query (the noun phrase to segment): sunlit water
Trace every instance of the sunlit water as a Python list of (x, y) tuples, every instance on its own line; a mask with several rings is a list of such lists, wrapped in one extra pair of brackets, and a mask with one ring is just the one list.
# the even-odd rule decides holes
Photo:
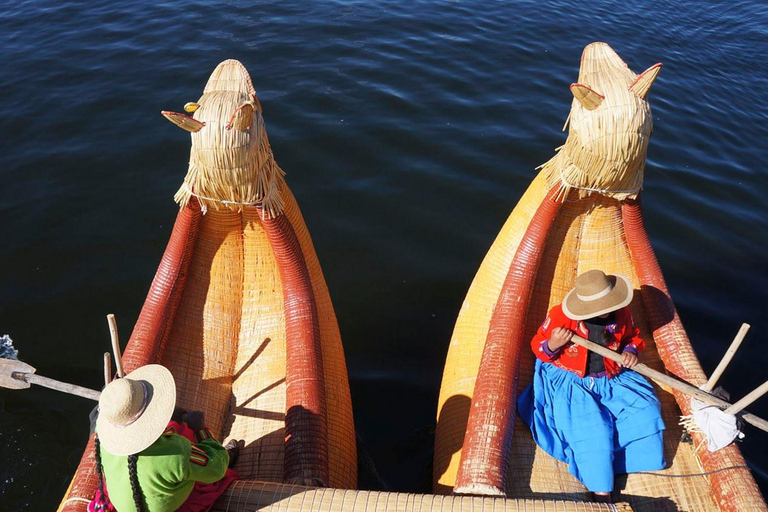
[[(738, 398), (767, 379), (768, 232), (766, 162), (768, 158), (768, 9), (762, 0), (735, 2), (462, 2), (180, 2), (6, 2), (0, 12), (0, 119), (3, 129), (0, 165), (0, 333), (10, 333), (22, 359), (36, 366), (40, 374), (94, 388), (101, 384), (101, 354), (109, 348), (106, 313), (116, 313), (123, 341), (129, 336), (169, 235), (177, 207), (171, 199), (186, 172), (190, 138), (158, 115), (199, 97), (209, 73), (224, 58), (240, 59), (250, 71), (260, 99), (274, 151), (307, 221), (334, 301), (347, 356), (358, 437), (381, 479), (361, 473), (361, 487), (428, 492), (438, 387), (450, 336), (459, 307), (483, 256), (535, 172), (566, 136), (560, 131), (572, 101), (567, 85), (577, 80), (580, 52), (592, 40), (609, 42), (637, 73), (660, 60), (665, 65), (650, 95), (655, 124), (646, 171), (644, 202), (647, 228), (681, 316), (705, 369), (711, 372), (743, 321), (753, 329), (721, 382)], [(90, 402), (46, 390), (0, 391), (0, 510), (49, 510), (60, 500), (84, 447)], [(750, 427), (741, 450), (756, 471), (768, 471), (768, 435)], [(749, 409), (768, 418), (768, 397)]]

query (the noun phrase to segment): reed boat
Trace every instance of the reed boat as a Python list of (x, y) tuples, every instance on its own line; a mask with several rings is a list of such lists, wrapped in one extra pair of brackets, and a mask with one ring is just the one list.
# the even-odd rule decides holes
[[(185, 107), (192, 115), (164, 112), (166, 117), (193, 135), (188, 174), (176, 197), (181, 206), (170, 239), (123, 356), (126, 372), (153, 362), (168, 367), (176, 379), (178, 404), (189, 410), (202, 410), (210, 429), (221, 439), (246, 440), (235, 468), (244, 479), (320, 485), (349, 490), (356, 487), (357, 467), (356, 443), (346, 365), (337, 320), (318, 259), (298, 205), (270, 148), (260, 106), (248, 72), (238, 61), (222, 62), (211, 75), (200, 100)], [(85, 510), (84, 499), (90, 500), (96, 487), (91, 438), (60, 509), (66, 511)]]
[[(453, 512), (488, 512), (532, 510), (544, 501), (516, 500), (355, 490), (357, 479), (356, 443), (346, 365), (337, 322), (323, 274), (299, 208), (270, 149), (260, 105), (248, 72), (239, 61), (229, 60), (220, 64), (211, 76), (200, 99), (184, 106), (191, 115), (164, 111), (166, 118), (193, 134), (188, 175), (175, 198), (181, 206), (165, 252), (123, 356), (125, 372), (152, 362), (169, 367), (177, 384), (177, 402), (186, 409), (203, 411), (210, 429), (220, 440), (239, 439), (246, 441), (235, 468), (241, 476), (219, 499), (212, 510), (225, 511), (275, 510), (281, 512), (368, 512), (422, 510)], [(60, 507), (60, 512), (84, 512), (97, 487), (91, 437)], [(561, 504), (562, 512), (613, 510), (617, 507), (570, 502)]]
[[(647, 345), (640, 362), (699, 386), (707, 380), (678, 315), (644, 227), (641, 192), (647, 149), (653, 125), (647, 95), (662, 66), (658, 63), (637, 76), (607, 43), (588, 44), (582, 55), (578, 82), (570, 87), (574, 97), (567, 123), (567, 141), (540, 170), (510, 215), (484, 259), (466, 295), (451, 338), (438, 402), (433, 481), (434, 493), (494, 495), (522, 499), (588, 500), (587, 489), (568, 473), (567, 465), (549, 456), (534, 444), (530, 431), (515, 415), (516, 396), (532, 381), (534, 359), (529, 342), (551, 307), (561, 302), (579, 274), (592, 268), (629, 276), (635, 291), (630, 309)], [(690, 398), (675, 390), (655, 384), (665, 423), (665, 457), (669, 466), (661, 471), (617, 476), (618, 499), (639, 511), (735, 511), (768, 509), (738, 447), (733, 444), (716, 452), (707, 451), (701, 433), (692, 433), (693, 444), (681, 442), (680, 416), (691, 413)]]

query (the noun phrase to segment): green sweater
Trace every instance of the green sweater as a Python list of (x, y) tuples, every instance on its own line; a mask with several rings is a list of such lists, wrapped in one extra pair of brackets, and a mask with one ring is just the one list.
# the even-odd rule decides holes
[[(173, 512), (181, 506), (192, 491), (195, 482), (214, 483), (223, 477), (228, 467), (229, 456), (224, 447), (212, 437), (202, 434), (203, 440), (193, 445), (188, 439), (169, 430), (150, 446), (139, 454), (137, 465), (137, 475), (147, 510), (154, 512)], [(101, 455), (105, 484), (110, 500), (119, 512), (136, 512), (129, 476), (127, 456), (115, 456), (101, 448)]]

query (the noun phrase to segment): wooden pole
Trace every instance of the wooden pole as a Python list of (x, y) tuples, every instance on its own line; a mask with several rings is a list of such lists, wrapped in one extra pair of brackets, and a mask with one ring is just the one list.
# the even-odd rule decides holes
[(105, 386), (111, 382), (112, 378), (111, 361), (111, 357), (109, 352), (104, 352), (104, 376)]
[[(723, 408), (727, 408), (732, 407), (730, 403), (706, 392), (688, 383), (653, 369), (642, 363), (639, 363), (631, 369), (657, 382), (678, 390), (703, 402)], [(622, 363), (623, 357), (618, 353), (583, 338), (574, 334), (570, 341), (586, 348), (618, 363)], [(768, 421), (749, 413), (745, 413), (740, 416), (745, 421), (762, 430), (768, 432)], [(752, 393), (756, 393), (762, 386)]]
[(114, 314), (108, 314), (107, 316), (110, 332), (113, 351), (115, 358), (115, 363), (118, 377), (122, 379), (125, 375), (122, 364), (121, 353), (116, 322)]
[(734, 415), (747, 407), (768, 392), (768, 380), (760, 386), (738, 401), (723, 411), (726, 413)]
[(53, 379), (30, 373), (17, 372), (13, 372), (12, 377), (18, 380), (66, 393), (75, 395), (92, 400), (98, 401), (100, 396), (100, 392), (79, 386), (71, 384), (60, 382)]
[(706, 383), (701, 389), (707, 392), (711, 392), (714, 388), (718, 380), (723, 373), (735, 354), (748, 331), (750, 327), (748, 323), (743, 323), (733, 341), (718, 365)]

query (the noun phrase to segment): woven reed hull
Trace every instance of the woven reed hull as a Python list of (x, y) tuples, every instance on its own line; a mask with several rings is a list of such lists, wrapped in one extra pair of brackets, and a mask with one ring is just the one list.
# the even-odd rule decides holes
[[(579, 199), (573, 194), (562, 206), (547, 237), (528, 303), (521, 306), (526, 310), (525, 333), (512, 350), (519, 354), (517, 393), (531, 382), (534, 359), (529, 347), (529, 341), (550, 307), (560, 302), (581, 272), (596, 268), (629, 276), (636, 293), (630, 308), (648, 346), (641, 356), (641, 361), (659, 370), (664, 369), (696, 385), (702, 384), (706, 379), (674, 308), (643, 227), (640, 206), (637, 201), (619, 201), (595, 194)], [(483, 262), (462, 305), (450, 343), (439, 399), (434, 462), (434, 492), (449, 493), (455, 486), (460, 469), (470, 408), (486, 339), (493, 314), (514, 257), (537, 210), (544, 201), (550, 189), (541, 174), (534, 180), (506, 222)], [(695, 454), (692, 445), (679, 443), (681, 432), (678, 422), (680, 414), (689, 410), (688, 400), (656, 386), (667, 428), (665, 435), (666, 460), (672, 465), (658, 475), (636, 474), (617, 478), (617, 488), (635, 510), (768, 510), (738, 448), (732, 446), (711, 455), (704, 447)], [(566, 465), (555, 460), (535, 446), (527, 427), (515, 418), (508, 467), (501, 469), (507, 472), (506, 494), (515, 498), (543, 498), (586, 499), (586, 489), (568, 473)], [(493, 474), (501, 468), (483, 467), (482, 460), (475, 460), (474, 475)], [(735, 467), (707, 477), (673, 477)], [(500, 445), (488, 451), (504, 451)], [(702, 440), (695, 435), (695, 444)]]
[[(204, 411), (209, 426), (220, 439), (244, 439), (246, 446), (241, 452), (236, 468), (243, 478), (283, 483), (286, 439), (286, 309), (294, 301), (283, 296), (283, 286), (275, 256), (256, 208), (246, 208), (241, 212), (210, 210), (203, 216), (195, 200), (179, 212), (169, 244), (124, 355), (126, 371), (154, 362), (167, 366), (175, 376), (179, 406)], [(320, 333), (327, 430), (328, 486), (336, 488), (355, 488), (357, 475), (355, 435), (346, 366), (336, 318), (325, 281), (302, 215), (290, 190), (284, 186), (285, 215), (296, 236), (308, 272)], [(74, 498), (91, 498), (96, 487), (91, 438), (60, 510), (85, 511), (85, 502)]]

